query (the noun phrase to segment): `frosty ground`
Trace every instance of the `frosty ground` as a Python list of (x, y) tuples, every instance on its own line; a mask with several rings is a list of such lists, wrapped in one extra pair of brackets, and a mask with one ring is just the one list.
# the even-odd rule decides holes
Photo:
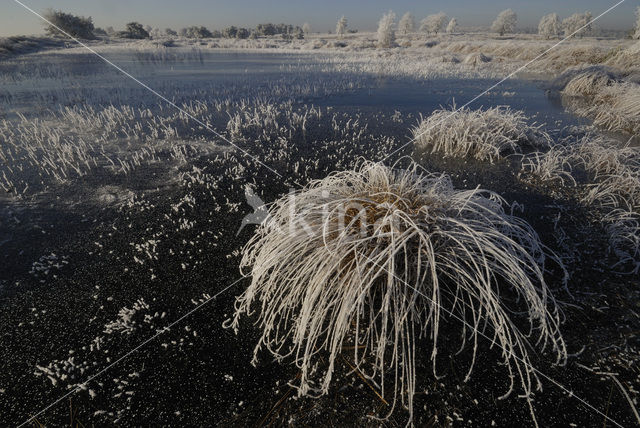
[[(238, 272), (240, 250), (254, 231), (251, 225), (237, 233), (244, 216), (253, 211), (244, 198), (247, 184), (268, 203), (309, 180), (352, 167), (363, 158), (400, 165), (411, 155), (430, 171), (450, 173), (456, 188), (487, 188), (524, 207), (519, 214), (537, 230), (545, 244), (562, 257), (571, 276), (565, 290), (559, 271), (549, 277), (566, 316), (562, 329), (572, 355), (566, 367), (554, 367), (543, 354), (535, 358), (536, 367), (573, 394), (543, 378), (544, 390), (535, 394), (534, 409), (541, 426), (593, 426), (606, 420), (575, 398), (582, 398), (622, 426), (634, 425), (639, 386), (638, 213), (638, 69), (640, 50), (632, 40), (577, 38), (555, 48), (468, 107), (507, 105), (523, 112), (527, 124), (538, 123), (551, 140), (547, 147), (526, 148), (514, 156), (446, 156), (409, 142), (436, 108), (462, 105), (558, 42), (525, 35), (500, 38), (484, 34), (405, 37), (394, 49), (376, 50), (373, 33), (344, 36), (315, 35), (302, 41), (247, 40), (91, 42), (90, 46), (185, 110), (177, 111), (81, 47), (8, 55), (0, 61), (0, 120), (1, 250), (0, 419), (2, 425), (18, 425), (76, 386), (82, 389), (38, 416), (31, 424), (210, 425), (404, 425), (407, 416), (401, 410), (385, 423), (368, 418), (385, 413), (389, 397), (378, 397), (376, 388), (352, 370), (346, 353), (329, 395), (318, 399), (298, 398), (290, 386), (300, 374), (295, 367), (264, 356), (257, 368), (249, 364), (259, 332), (248, 321), (238, 336), (221, 326), (233, 313), (234, 298), (248, 285)], [(528, 404), (515, 396), (499, 401), (509, 381), (496, 364), (498, 352), (487, 340), (471, 381), (462, 383), (466, 357), (450, 344), (450, 358), (441, 362), (444, 379), (433, 379), (428, 359), (420, 362), (415, 424), (421, 426), (532, 425)], [(86, 380), (238, 279), (236, 285), (92, 381)]]

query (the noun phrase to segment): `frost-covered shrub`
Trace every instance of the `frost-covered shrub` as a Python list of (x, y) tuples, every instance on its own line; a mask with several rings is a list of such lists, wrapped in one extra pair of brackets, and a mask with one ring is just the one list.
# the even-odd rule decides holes
[(387, 48), (392, 47), (395, 43), (395, 24), (396, 16), (394, 12), (390, 11), (388, 13), (384, 14), (382, 18), (380, 19), (377, 34), (378, 43), (378, 47), (383, 48)]
[(420, 30), (431, 34), (437, 34), (442, 31), (447, 21), (447, 15), (442, 12), (437, 13), (439, 14), (430, 15), (425, 18), (421, 21), (421, 25)]
[(49, 9), (44, 14), (44, 18), (52, 24), (46, 23), (46, 33), (52, 36), (70, 37), (85, 39), (94, 39), (94, 25), (91, 17), (82, 17), (62, 12), (63, 11)]
[(538, 34), (548, 39), (553, 37), (557, 37), (561, 32), (562, 26), (559, 18), (556, 13), (552, 13), (542, 17), (539, 23), (538, 30)]
[(479, 160), (494, 161), (508, 154), (521, 153), (525, 148), (536, 149), (548, 148), (551, 140), (548, 134), (541, 130), (541, 126), (529, 124), (526, 117), (522, 111), (513, 110), (508, 107), (496, 107), (484, 110), (473, 110), (468, 108), (448, 110), (437, 110), (412, 130), (417, 154), (424, 151), (441, 153), (446, 156), (465, 157), (469, 156)]
[(567, 18), (562, 21), (562, 26), (566, 37), (573, 36), (581, 36), (588, 35), (592, 30), (592, 24), (591, 26), (592, 16), (588, 11), (584, 13), (576, 13)]
[[(498, 345), (510, 385), (503, 397), (510, 395), (518, 381), (527, 398), (540, 384), (528, 354), (535, 347), (551, 352), (560, 364), (566, 360), (566, 348), (559, 330), (559, 312), (544, 277), (549, 261), (560, 262), (543, 247), (537, 234), (526, 222), (505, 212), (506, 202), (496, 193), (477, 189), (464, 191), (456, 190), (446, 175), (420, 174), (415, 164), (401, 171), (381, 164), (364, 162), (357, 170), (335, 173), (275, 202), (269, 209), (269, 216), (243, 250), (241, 269), (252, 281), (236, 302), (234, 318), (227, 324), (237, 330), (242, 315), (253, 315), (261, 332), (252, 363), (257, 363), (260, 350), (269, 351), (277, 360), (292, 359), (302, 373), (296, 386), (300, 395), (321, 395), (329, 392), (337, 357), (349, 352), (354, 364), (380, 386), (382, 396), (393, 397), (392, 413), (399, 396), (412, 417), (418, 372), (416, 361), (431, 363), (437, 377), (437, 361), (445, 334), (471, 355), (464, 380), (471, 377), (481, 336)], [(432, 352), (424, 352), (420, 346), (429, 346)], [(440, 328), (445, 323), (450, 327), (446, 330)]]
[(449, 22), (446, 28), (446, 32), (450, 34), (455, 32), (457, 28), (457, 20), (454, 16)]
[(498, 15), (492, 24), (491, 29), (492, 31), (497, 33), (501, 36), (505, 34), (514, 32), (517, 22), (517, 16), (515, 12), (510, 9), (506, 9), (498, 14)]

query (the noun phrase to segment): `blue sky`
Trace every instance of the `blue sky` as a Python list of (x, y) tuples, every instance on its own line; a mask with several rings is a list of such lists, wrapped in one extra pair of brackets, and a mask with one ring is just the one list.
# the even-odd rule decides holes
[[(299, 25), (309, 21), (314, 31), (326, 31), (335, 27), (336, 20), (343, 14), (349, 19), (349, 27), (364, 30), (373, 30), (383, 12), (392, 9), (399, 15), (409, 10), (419, 19), (429, 14), (443, 11), (451, 17), (456, 17), (461, 26), (489, 25), (496, 14), (509, 6), (518, 14), (520, 27), (534, 27), (542, 15), (555, 12), (564, 17), (578, 11), (589, 10), (596, 16), (615, 4), (618, 0), (497, 0), (490, 1), (472, 0), (396, 0), (392, 1), (368, 0), (179, 0), (19, 0), (39, 12), (49, 8), (59, 9), (84, 16), (92, 16), (96, 26), (122, 28), (126, 22), (137, 21), (153, 27), (178, 29), (190, 25), (203, 25), (211, 29), (219, 29), (231, 25), (252, 27), (261, 22), (288, 23)], [(42, 33), (42, 26), (36, 17), (12, 0), (0, 0), (0, 36)], [(626, 0), (621, 5), (597, 22), (597, 26), (604, 28), (624, 29), (633, 28), (635, 8), (640, 5), (640, 0)]]

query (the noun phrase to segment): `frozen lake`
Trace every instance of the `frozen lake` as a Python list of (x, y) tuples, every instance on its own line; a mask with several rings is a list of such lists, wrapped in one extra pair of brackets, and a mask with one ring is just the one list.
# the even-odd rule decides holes
[[(175, 162), (174, 154), (167, 155), (168, 146), (197, 147), (192, 159), (210, 153), (207, 146), (221, 142), (212, 133), (184, 120), (175, 126), (181, 135), (172, 143), (161, 137), (154, 141), (149, 127), (134, 127), (146, 115), (136, 113), (115, 120), (98, 117), (106, 107), (141, 109), (162, 119), (178, 114), (176, 110), (93, 54), (75, 50), (71, 52), (50, 52), (28, 55), (0, 63), (0, 117), (11, 123), (22, 122), (23, 138), (14, 143), (30, 145), (27, 151), (9, 150), (15, 161), (0, 165), (0, 174), (12, 172), (16, 192), (23, 192), (19, 200), (0, 196), (0, 252), (6, 264), (2, 275), (7, 281), (41, 250), (34, 240), (44, 224), (56, 226), (47, 234), (63, 235), (80, 224), (87, 225), (75, 208), (86, 204), (96, 206), (126, 197), (132, 192), (158, 188), (170, 190)], [(400, 142), (407, 141), (408, 129), (439, 107), (464, 104), (495, 83), (495, 79), (470, 79), (439, 77), (430, 79), (393, 78), (386, 76), (333, 71), (324, 62), (309, 54), (178, 51), (136, 51), (112, 49), (101, 54), (139, 80), (180, 106), (202, 103), (216, 106), (198, 116), (228, 138), (228, 118), (243, 105), (249, 108), (256, 102), (269, 102), (300, 112), (312, 105), (347, 118), (355, 117), (372, 132), (381, 133)], [(523, 110), (532, 121), (546, 123), (549, 131), (582, 122), (564, 111), (559, 103), (548, 97), (541, 81), (510, 79), (471, 104), (472, 108), (504, 105)], [(104, 157), (129, 161), (139, 150), (159, 149), (166, 165), (142, 162), (136, 165), (136, 173), (107, 178), (101, 167), (111, 167)], [(94, 162), (75, 179), (69, 178), (62, 183), (41, 171), (45, 166), (33, 159), (47, 159), (53, 162)], [(74, 127), (59, 113), (73, 107), (81, 116), (89, 110), (96, 123)], [(318, 126), (316, 138), (331, 138), (334, 132), (331, 127)], [(67, 148), (54, 149), (51, 135), (69, 139)], [(80, 141), (92, 147), (82, 147), (82, 160), (73, 158)], [(123, 134), (114, 128), (130, 126), (132, 130)], [(42, 128), (42, 136), (30, 132), (34, 126)], [(30, 251), (21, 248), (26, 240), (33, 243)], [(68, 168), (70, 178), (75, 174), (74, 168)], [(24, 115), (24, 120), (18, 118), (18, 112)]]
[[(504, 208), (529, 223), (543, 242), (564, 259), (575, 280), (569, 285), (576, 296), (593, 296), (583, 307), (593, 308), (588, 324), (577, 304), (566, 306), (570, 352), (580, 352), (585, 337), (597, 329), (610, 328), (595, 345), (602, 349), (610, 338), (620, 336), (602, 301), (629, 294), (623, 285), (603, 296), (617, 279), (607, 268), (613, 255), (606, 243), (607, 235), (574, 196), (589, 184), (554, 181), (544, 182), (522, 167), (524, 157), (497, 154), (493, 160), (419, 152), (411, 143), (415, 127), (437, 109), (463, 105), (501, 79), (463, 63), (428, 62), (411, 57), (399, 68), (380, 53), (281, 53), (157, 47), (140, 43), (95, 46), (99, 53), (181, 108), (176, 109), (96, 56), (79, 49), (28, 54), (0, 62), (0, 373), (0, 425), (13, 425), (106, 366), (110, 372), (49, 412), (42, 421), (53, 426), (68, 422), (69, 407), (80, 409), (81, 420), (101, 425), (197, 425), (209, 419), (229, 425), (246, 426), (267, 420), (275, 406), (284, 405), (282, 414), (338, 415), (335, 425), (370, 422), (365, 416), (381, 410), (379, 399), (346, 364), (336, 367), (337, 391), (321, 399), (284, 400), (292, 394), (287, 383), (297, 380), (298, 367), (261, 357), (257, 368), (249, 365), (259, 329), (247, 323), (239, 336), (221, 327), (233, 311), (235, 298), (247, 286), (238, 269), (243, 248), (256, 231), (253, 223), (239, 229), (253, 209), (250, 198), (272, 203), (298, 187), (337, 171), (353, 170), (363, 158), (403, 168), (412, 158), (430, 172), (447, 174), (456, 190), (489, 189), (504, 197)], [(530, 409), (523, 399), (497, 400), (509, 383), (488, 340), (477, 344), (483, 352), (471, 382), (461, 382), (469, 362), (450, 359), (459, 346), (444, 339), (442, 368), (452, 367), (440, 383), (424, 377), (416, 395), (416, 409), (429, 409), (416, 419), (416, 426), (432, 424), (432, 415), (448, 415), (463, 409), (466, 418), (480, 426), (530, 420)], [(565, 112), (557, 97), (548, 94), (544, 80), (510, 79), (472, 103), (469, 108), (505, 106), (524, 111), (525, 121), (544, 124), (546, 142), (558, 141), (576, 125), (588, 123)], [(557, 423), (591, 426), (602, 420), (581, 410), (564, 391), (546, 387), (536, 404), (542, 426)], [(605, 387), (574, 367), (551, 374), (604, 409), (607, 396), (598, 393)], [(211, 303), (156, 340), (147, 339), (207, 300)], [(547, 265), (547, 273), (561, 300), (565, 298), (560, 269)], [(551, 145), (528, 146), (530, 134), (515, 142), (529, 156), (534, 149), (551, 151)], [(538, 137), (541, 133), (506, 114), (505, 121)], [(431, 374), (431, 361), (419, 358), (416, 373)], [(563, 172), (568, 163), (550, 157), (550, 170)], [(111, 368), (112, 362), (141, 343), (148, 344)], [(618, 416), (625, 405), (621, 400), (610, 405)], [(557, 408), (572, 405), (575, 412), (558, 415)], [(452, 331), (448, 318), (441, 331)], [(417, 355), (428, 355), (424, 348), (417, 348)], [(424, 47), (422, 60), (433, 51)]]

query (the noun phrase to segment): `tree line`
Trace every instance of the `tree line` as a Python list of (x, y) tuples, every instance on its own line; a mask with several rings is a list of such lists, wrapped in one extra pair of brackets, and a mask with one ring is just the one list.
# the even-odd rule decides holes
[[(181, 29), (177, 32), (167, 27), (164, 31), (134, 22), (127, 23), (124, 31), (116, 31), (110, 27), (105, 30), (94, 26), (92, 18), (77, 16), (57, 10), (49, 9), (43, 14), (47, 21), (45, 28), (47, 33), (53, 36), (74, 37), (84, 39), (94, 39), (98, 36), (107, 36), (134, 39), (139, 39), (180, 36), (194, 39), (215, 38), (231, 38), (242, 39), (281, 35), (284, 39), (302, 39), (312, 31), (308, 22), (301, 27), (288, 24), (278, 24), (266, 23), (257, 25), (254, 29), (230, 26), (220, 31), (210, 30), (203, 26), (193, 26)], [(546, 15), (539, 22), (538, 33), (545, 38), (557, 37), (563, 35), (567, 37), (588, 35), (592, 30), (592, 14), (588, 12), (576, 13), (562, 20), (554, 13)], [(395, 16), (390, 10), (379, 23), (378, 36), (380, 43), (386, 47), (393, 45), (396, 28), (400, 34), (408, 34), (415, 31), (416, 26), (414, 16), (407, 11), (396, 27)], [(442, 31), (449, 33), (455, 32), (458, 24), (456, 18), (449, 19), (444, 12), (426, 16), (420, 23), (420, 31), (432, 34), (437, 34)], [(509, 8), (499, 13), (491, 26), (491, 31), (502, 35), (514, 32), (517, 22), (517, 14)], [(340, 38), (349, 31), (347, 18), (342, 15), (336, 26), (336, 33)], [(635, 13), (637, 17), (635, 27), (630, 34), (632, 38), (640, 39), (640, 5)]]
[(48, 9), (44, 14), (46, 20), (45, 31), (52, 36), (72, 37), (84, 39), (94, 39), (98, 36), (107, 36), (134, 39), (142, 39), (179, 36), (198, 39), (211, 38), (234, 38), (239, 39), (256, 38), (260, 36), (275, 36), (280, 35), (286, 39), (303, 39), (305, 34), (310, 33), (310, 27), (307, 22), (302, 27), (284, 23), (278, 24), (266, 23), (258, 25), (252, 29), (230, 26), (222, 30), (210, 30), (203, 26), (192, 26), (175, 31), (167, 27), (164, 31), (144, 26), (137, 22), (127, 23), (123, 31), (116, 31), (111, 27), (104, 29), (94, 26), (92, 18), (77, 16), (57, 10)]

